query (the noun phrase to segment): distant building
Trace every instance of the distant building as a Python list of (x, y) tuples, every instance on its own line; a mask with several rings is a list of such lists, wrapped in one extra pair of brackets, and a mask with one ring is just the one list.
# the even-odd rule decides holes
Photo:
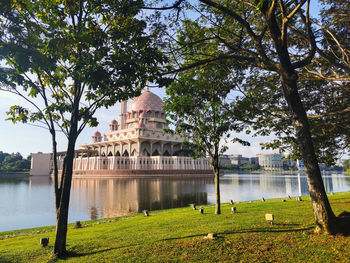
[(223, 155), (220, 159), (220, 164), (223, 165), (230, 165), (239, 166), (250, 163), (250, 158), (244, 157), (241, 156), (243, 155), (236, 154), (234, 155)]
[(32, 153), (31, 156), (31, 164), (30, 175), (34, 176), (41, 175), (39, 176), (44, 175), (49, 176), (47, 175), (51, 174), (52, 168), (52, 158), (50, 153), (42, 153), (38, 152), (40, 153)]
[(224, 155), (220, 158), (219, 163), (220, 161), (220, 165), (232, 165), (231, 160), (229, 157), (229, 155)]
[(285, 158), (284, 160), (283, 158), (282, 164), (283, 162), (283, 167), (286, 168), (296, 168), (297, 164), (296, 166), (296, 161), (295, 161), (292, 159)]
[(259, 164), (259, 160), (258, 157), (252, 157), (248, 158), (249, 160), (249, 164)]
[(262, 169), (267, 170), (279, 170), (283, 168), (282, 159), (282, 155), (277, 153), (271, 153), (267, 154), (258, 154), (259, 165)]
[[(297, 160), (297, 167), (299, 171), (305, 171), (304, 163), (303, 160)], [(320, 170), (323, 171), (332, 170), (332, 168), (328, 167), (323, 163), (318, 163), (319, 167)]]

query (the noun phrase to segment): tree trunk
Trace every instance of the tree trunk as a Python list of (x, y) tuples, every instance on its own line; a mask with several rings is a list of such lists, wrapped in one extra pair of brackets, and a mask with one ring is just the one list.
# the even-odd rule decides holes
[(218, 167), (213, 169), (214, 171), (215, 181), (216, 197), (216, 203), (215, 214), (221, 214), (220, 194), (220, 190), (219, 175), (219, 169)]
[(306, 113), (299, 95), (297, 85), (298, 77), (297, 73), (294, 69), (289, 55), (287, 41), (282, 39), (282, 35), (276, 19), (274, 13), (268, 13), (266, 17), (269, 30), (280, 62), (278, 66), (283, 92), (292, 116), (292, 121), (296, 134), (296, 138), (298, 142), (304, 163), (306, 175), (316, 223), (316, 232), (320, 232), (332, 234), (336, 233), (336, 218), (332, 210), (326, 193), (314, 148), (308, 121)]
[(56, 217), (57, 215), (57, 210), (59, 206), (59, 198), (60, 196), (59, 192), (58, 177), (58, 173), (57, 154), (57, 146), (55, 130), (51, 132), (52, 142), (52, 146), (53, 160), (53, 164), (54, 170), (53, 168), (54, 184), (55, 201)]
[(59, 207), (56, 211), (56, 236), (54, 248), (54, 253), (59, 257), (60, 257), (66, 254), (66, 247), (67, 229), (68, 217), (70, 194), (72, 177), (73, 167), (74, 152), (75, 142), (75, 137), (69, 140), (67, 152), (64, 162), (64, 164), (61, 176), (63, 177), (62, 184), (60, 188), (60, 196)]
[(70, 131), (68, 139), (68, 143), (67, 152), (64, 161), (61, 177), (61, 184), (58, 192), (59, 196), (59, 205), (57, 210), (56, 208), (56, 237), (54, 247), (54, 254), (60, 257), (64, 256), (66, 253), (67, 227), (68, 219), (69, 205), (71, 185), (73, 168), (73, 164), (75, 152), (74, 152), (77, 135), (78, 117), (78, 109), (76, 108), (72, 110), (71, 126)]
[[(292, 114), (293, 125), (296, 132), (296, 136), (300, 149), (304, 163), (307, 180), (315, 218), (316, 222), (316, 232), (321, 233), (334, 234), (337, 232), (336, 227), (336, 218), (331, 208), (325, 189), (318, 163), (313, 144), (308, 121), (307, 116), (298, 93), (297, 88), (296, 77), (291, 76), (284, 71), (282, 74), (282, 85), (285, 97)], [(293, 76), (297, 76), (295, 72)]]
[(220, 192), (220, 186), (219, 169), (219, 158), (217, 153), (214, 157), (213, 164), (213, 170), (215, 178), (216, 199), (215, 215), (216, 214), (221, 214), (221, 209)]

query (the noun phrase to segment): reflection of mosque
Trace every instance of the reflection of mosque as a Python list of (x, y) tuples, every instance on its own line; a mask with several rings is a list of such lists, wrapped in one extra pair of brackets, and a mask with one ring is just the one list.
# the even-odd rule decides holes
[(191, 203), (202, 204), (207, 204), (207, 194), (205, 191), (205, 185), (212, 182), (211, 178), (193, 179), (173, 179), (169, 178), (153, 179), (149, 178), (137, 179), (122, 178), (118, 179), (94, 179), (74, 179), (72, 182), (72, 201), (77, 203), (73, 206), (83, 205), (83, 199), (87, 200), (90, 219), (105, 218), (125, 215), (127, 214), (140, 212), (143, 210), (156, 210), (187, 206)]

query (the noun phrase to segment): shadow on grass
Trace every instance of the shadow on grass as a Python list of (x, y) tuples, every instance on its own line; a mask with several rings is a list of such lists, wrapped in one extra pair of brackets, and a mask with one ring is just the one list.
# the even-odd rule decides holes
[[(258, 233), (271, 232), (269, 233), (298, 232), (307, 231), (312, 229), (315, 227), (306, 227), (294, 229), (284, 229), (272, 228), (275, 226), (298, 226), (298, 224), (275, 224), (269, 228), (265, 228), (249, 229), (245, 230), (245, 229), (237, 231), (225, 231), (216, 233), (220, 239), (220, 235), (234, 234), (253, 233)], [(129, 245), (108, 248), (84, 253), (80, 253), (72, 251), (71, 250), (67, 251), (66, 255), (60, 258), (61, 259), (75, 258), (87, 256), (107, 252), (114, 250), (133, 247), (139, 246), (141, 244), (133, 244)], [(177, 240), (192, 238), (200, 237), (204, 237), (209, 233), (203, 233), (201, 234), (191, 235), (179, 237), (169, 238), (162, 239), (154, 241), (154, 243), (159, 242)], [(0, 257), (0, 262), (10, 262), (8, 261), (1, 261)]]
[(3, 263), (13, 262), (13, 261), (4, 257), (0, 255), (0, 262)]
[[(244, 230), (245, 229), (238, 231), (227, 231), (219, 232), (215, 233), (219, 236), (222, 235), (233, 234), (254, 233), (267, 233), (265, 232), (274, 233), (280, 233), (297, 232), (308, 231), (314, 229), (314, 227), (302, 227), (304, 228), (290, 229), (278, 229), (268, 228), (270, 229), (265, 228)], [(201, 234), (191, 235), (187, 236), (171, 238), (169, 238), (158, 240), (158, 242), (165, 241), (178, 240), (190, 238), (200, 237), (204, 237), (209, 233), (203, 233)], [(298, 226), (298, 224), (275, 224), (271, 227), (276, 226)]]
[[(134, 245), (129, 245), (117, 247), (108, 248), (99, 250), (97, 250), (90, 252), (83, 253), (79, 253), (69, 250), (68, 250), (64, 256), (60, 257), (60, 259), (65, 259), (77, 257), (80, 257), (92, 255), (106, 252), (118, 249), (126, 248), (131, 247), (138, 246), (138, 244), (132, 244)], [(0, 262), (2, 262), (1, 260)]]

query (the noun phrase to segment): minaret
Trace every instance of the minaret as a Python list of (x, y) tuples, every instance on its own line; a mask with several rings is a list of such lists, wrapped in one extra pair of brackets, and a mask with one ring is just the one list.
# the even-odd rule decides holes
[(124, 129), (126, 128), (127, 112), (127, 101), (123, 101), (121, 102), (121, 106), (120, 123), (120, 129)]

